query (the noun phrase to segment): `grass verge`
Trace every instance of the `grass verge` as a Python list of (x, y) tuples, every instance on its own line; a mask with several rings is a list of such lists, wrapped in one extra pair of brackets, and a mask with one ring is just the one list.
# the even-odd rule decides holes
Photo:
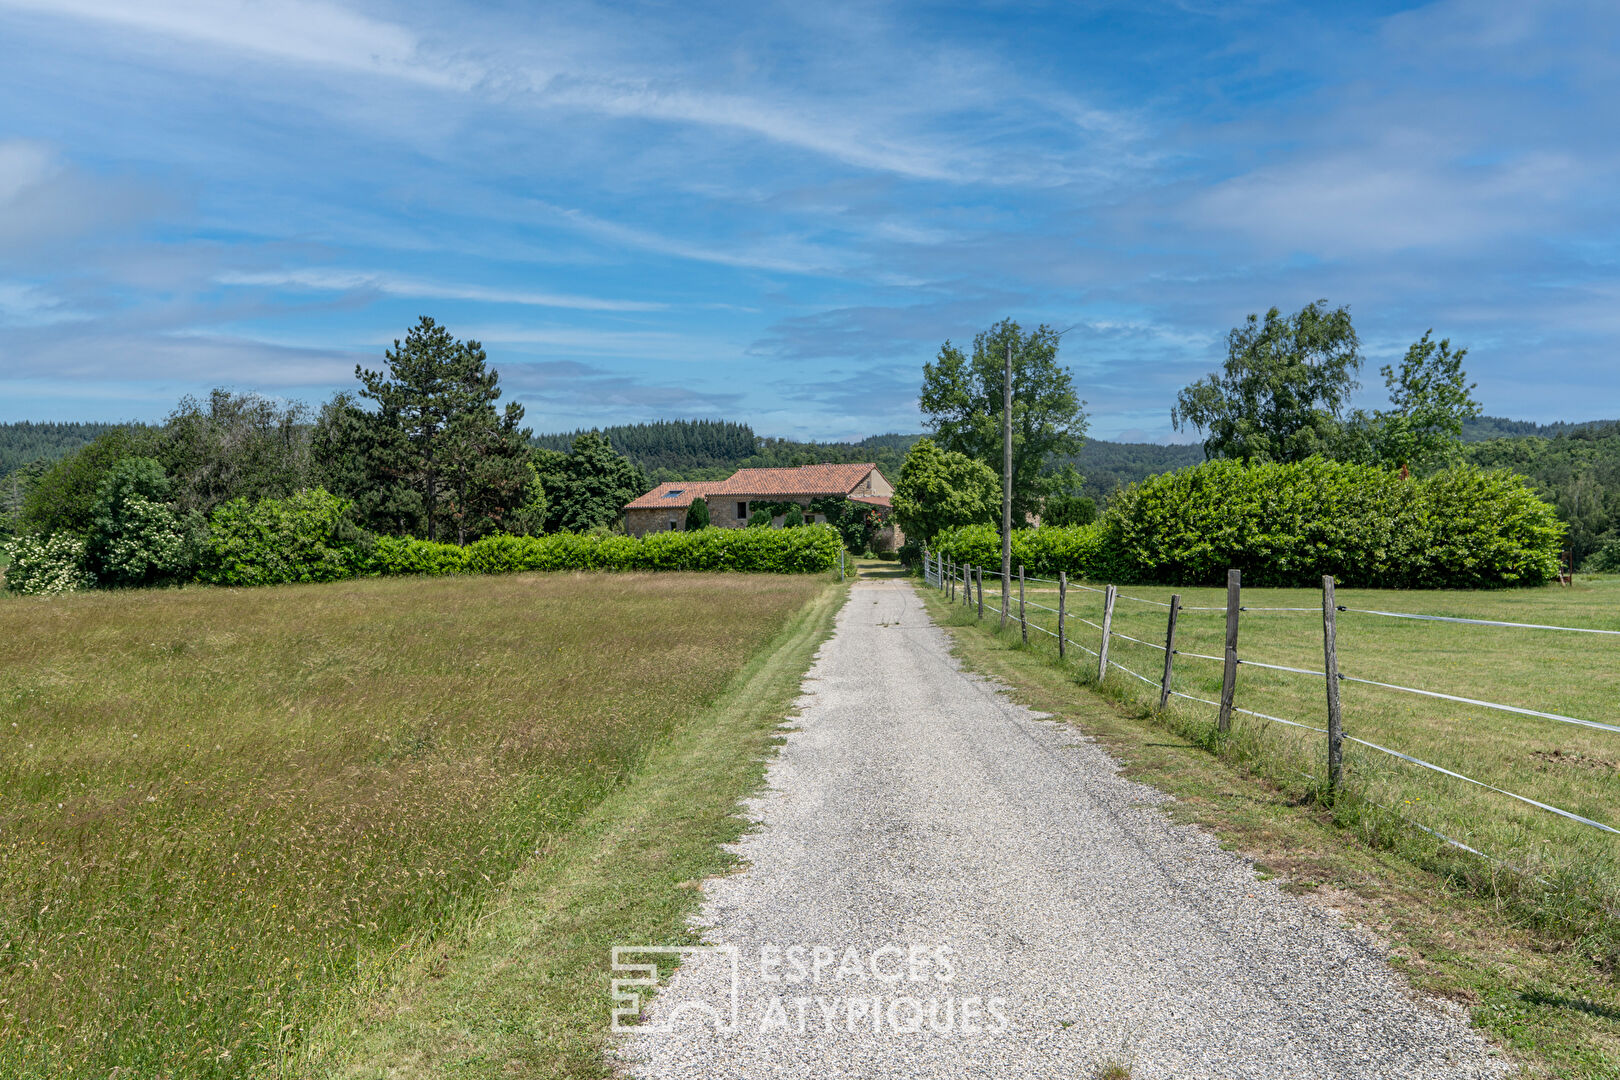
[(1019, 701), (1075, 724), (1100, 741), (1134, 778), (1178, 797), (1168, 810), (1176, 818), (1212, 829), (1226, 845), (1253, 858), (1261, 872), (1286, 879), (1286, 888), (1362, 922), (1390, 944), (1392, 962), (1420, 989), (1456, 1000), (1469, 1008), (1474, 1022), (1516, 1058), (1530, 1075), (1591, 1079), (1620, 1077), (1620, 1000), (1607, 952), (1592, 950), (1585, 939), (1529, 917), (1505, 895), (1492, 895), (1459, 869), (1458, 853), (1418, 834), (1361, 831), (1344, 827), (1306, 792), (1282, 783), (1238, 740), (1224, 743), (1210, 738), (1209, 723), (1177, 709), (1160, 715), (1144, 706), (1133, 687), (1114, 677), (1098, 687), (1093, 659), (1083, 654), (1060, 665), (1054, 650), (1038, 640), (1022, 646), (1016, 628), (1000, 633), (992, 616), (983, 622), (919, 585), (932, 615), (952, 635), (957, 653), (969, 667), (1008, 684)]
[(537, 863), (676, 734), (720, 700), (731, 680), (829, 587), (825, 577), (722, 574), (553, 574), (360, 581), (249, 590), (193, 589), (0, 600), (0, 917), (0, 1076), (22, 1080), (71, 1076), (236, 1077), (282, 1071), (314, 1021), (483, 909), (516, 869)]
[(846, 591), (835, 584), (825, 589), (733, 678), (715, 705), (693, 715), (651, 752), (633, 778), (582, 819), (545, 854), (521, 868), (477, 921), (425, 948), (390, 972), (383, 986), (357, 993), (312, 1033), (300, 1058), (287, 1071), (299, 1076), (360, 1078), (497, 1077), (595, 1078), (613, 1075), (603, 1053), (609, 1018), (609, 951), (614, 944), (685, 944), (699, 941), (686, 920), (699, 904), (702, 879), (731, 870), (736, 858), (719, 846), (739, 839), (745, 827), (736, 807), (763, 779), (764, 762), (818, 646), (826, 638)]

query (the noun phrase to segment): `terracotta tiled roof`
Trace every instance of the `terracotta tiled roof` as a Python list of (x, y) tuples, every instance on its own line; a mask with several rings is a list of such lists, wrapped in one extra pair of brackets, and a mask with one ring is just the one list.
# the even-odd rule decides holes
[(626, 505), (625, 509), (687, 508), (699, 497), (712, 493), (724, 483), (716, 481), (695, 481), (663, 483)]
[(852, 495), (848, 497), (850, 501), (886, 508), (892, 508), (892, 502), (889, 496)]
[(740, 470), (707, 493), (738, 496), (837, 495), (846, 494), (860, 483), (876, 466), (872, 463), (855, 464), (821, 464), (782, 468), (756, 468)]

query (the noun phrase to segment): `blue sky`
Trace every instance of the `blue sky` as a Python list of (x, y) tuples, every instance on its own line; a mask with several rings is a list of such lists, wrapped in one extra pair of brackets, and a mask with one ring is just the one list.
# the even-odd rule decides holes
[(1175, 391), (1219, 364), (1224, 334), (1247, 313), (1323, 299), (1351, 305), (1368, 358), (1360, 404), (1384, 404), (1377, 369), (1428, 328), (1466, 345), (1487, 413), (1542, 420), (1620, 416), (1620, 59), (1620, 7), (1611, 3), (1041, 3), (958, 5), (863, 3), (349, 3), (297, 0), (0, 0), (0, 419), (157, 419), (182, 395), (220, 385), (319, 402), (425, 313), (483, 344), (537, 431), (679, 416), (727, 416), (779, 437), (843, 438), (917, 428), (920, 369), (946, 338), (961, 341), (1000, 317), (1070, 327), (1063, 347), (1099, 437), (1165, 440)]

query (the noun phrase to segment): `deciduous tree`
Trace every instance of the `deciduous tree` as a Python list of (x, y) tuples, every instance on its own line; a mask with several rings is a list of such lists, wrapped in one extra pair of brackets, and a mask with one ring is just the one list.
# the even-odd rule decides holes
[(1005, 320), (975, 336), (971, 356), (945, 341), (935, 361), (925, 365), (920, 404), (940, 449), (963, 454), (987, 466), (999, 477), (1003, 470), (1004, 365), (1008, 348), (1012, 350), (1012, 440), (1013, 454), (1012, 513), (1017, 526), (1039, 512), (1045, 496), (1061, 484), (1052, 470), (1054, 457), (1078, 453), (1088, 423), (1069, 371), (1058, 363), (1059, 334), (1044, 324), (1026, 335), (1013, 320)]
[(1208, 458), (1292, 462), (1331, 452), (1340, 432), (1342, 412), (1357, 384), (1354, 377), (1361, 363), (1359, 341), (1346, 306), (1329, 311), (1322, 299), (1285, 318), (1275, 306), (1261, 319), (1253, 313), (1227, 336), (1228, 355), (1222, 370), (1181, 390), (1171, 416), (1177, 431), (1188, 424), (1207, 434), (1203, 447)]
[(892, 502), (896, 519), (909, 542), (928, 542), (943, 529), (966, 525), (999, 523), (1001, 504), (1001, 483), (988, 466), (959, 452), (942, 450), (933, 440), (924, 438), (916, 443), (906, 457), (896, 481)]
[(1377, 415), (1375, 431), (1379, 457), (1389, 465), (1427, 473), (1455, 464), (1462, 459), (1461, 438), (1464, 420), (1479, 415), (1483, 408), (1470, 394), (1476, 385), (1468, 383), (1462, 364), (1467, 348), (1452, 350), (1449, 338), (1434, 343), (1431, 329), (1409, 348), (1398, 369), (1388, 364), (1381, 369), (1394, 409)]

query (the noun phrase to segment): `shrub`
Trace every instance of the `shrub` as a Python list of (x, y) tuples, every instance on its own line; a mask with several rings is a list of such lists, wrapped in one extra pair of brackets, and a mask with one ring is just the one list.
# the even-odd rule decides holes
[(802, 508), (796, 503), (788, 508), (784, 514), (783, 527), (788, 528), (799, 527), (804, 525), (804, 516)]
[(54, 595), (91, 587), (93, 579), (85, 568), (85, 550), (83, 541), (67, 532), (47, 536), (24, 534), (0, 545), (10, 560), (5, 570), (5, 587), (7, 591), (27, 595)]
[(1620, 572), (1620, 536), (1608, 540), (1583, 563), (1582, 570), (1589, 573), (1613, 573)]
[[(626, 536), (557, 533), (536, 537), (492, 536), (469, 545), (465, 550), (465, 570), (476, 573), (561, 570), (678, 570), (800, 573), (825, 571), (835, 566), (841, 544), (837, 531), (828, 525), (815, 525), (792, 530), (708, 528), (693, 532), (673, 531), (651, 533), (640, 539)], [(383, 569), (387, 573), (433, 572)]]
[(747, 527), (752, 528), (772, 526), (773, 513), (770, 507), (761, 507), (753, 511), (749, 519)]
[(135, 457), (116, 462), (100, 485), (85, 543), (85, 566), (98, 584), (110, 587), (139, 587), (173, 583), (190, 578), (197, 561), (200, 517), (186, 522), (166, 501), (171, 485), (161, 465), (153, 459)]
[(505, 539), (517, 540), (517, 537), (491, 537), (464, 548), (457, 545), (408, 537), (403, 538), (383, 536), (377, 538), (359, 568), (364, 572), (373, 575), (417, 575), (434, 576), (465, 572), (469, 553), (476, 547), (492, 540)]
[(1068, 526), (1087, 525), (1097, 520), (1098, 514), (1096, 502), (1089, 496), (1071, 493), (1065, 493), (1049, 497), (1043, 506), (1041, 518), (1043, 526)]
[[(1116, 493), (1105, 516), (1093, 525), (1061, 528), (1049, 526), (1013, 532), (1013, 562), (1047, 578), (1062, 570), (1076, 578), (1219, 586), (1230, 567), (1243, 570), (1245, 583), (1261, 586), (1315, 587), (1325, 573), (1350, 587), (1477, 588), (1542, 584), (1556, 575), (1564, 527), (1520, 475), (1461, 466), (1413, 481), (1381, 468), (1311, 459), (1292, 464), (1215, 461), (1151, 478)], [(959, 563), (999, 568), (999, 532), (987, 525), (942, 531), (932, 548)]]
[(684, 528), (688, 531), (693, 531), (710, 526), (711, 522), (709, 510), (706, 499), (699, 497), (694, 499), (689, 508), (685, 519)]
[(225, 585), (259, 585), (336, 580), (353, 574), (365, 564), (355, 531), (349, 521), (350, 502), (319, 488), (301, 490), (285, 499), (265, 498), (253, 503), (240, 497), (217, 508), (210, 522), (207, 554), (199, 577), (204, 581)]
[(1229, 567), (1243, 570), (1246, 581), (1263, 586), (1311, 586), (1330, 573), (1347, 586), (1411, 588), (1470, 588), (1541, 584), (1556, 574), (1563, 529), (1551, 509), (1517, 475), (1461, 466), (1412, 481), (1382, 468), (1312, 459), (1293, 464), (1214, 461), (1152, 478), (1118, 492), (1100, 523), (1104, 547), (1119, 579), (1218, 586)]
[[(1099, 525), (1065, 527), (1049, 526), (1014, 531), (1012, 539), (1012, 561), (1014, 570), (1022, 564), (1027, 574), (1052, 577), (1061, 571), (1076, 579), (1098, 580), (1112, 576)], [(956, 563), (965, 563), (1000, 572), (1000, 531), (989, 525), (974, 525), (945, 530), (938, 535), (931, 551), (946, 556)]]

